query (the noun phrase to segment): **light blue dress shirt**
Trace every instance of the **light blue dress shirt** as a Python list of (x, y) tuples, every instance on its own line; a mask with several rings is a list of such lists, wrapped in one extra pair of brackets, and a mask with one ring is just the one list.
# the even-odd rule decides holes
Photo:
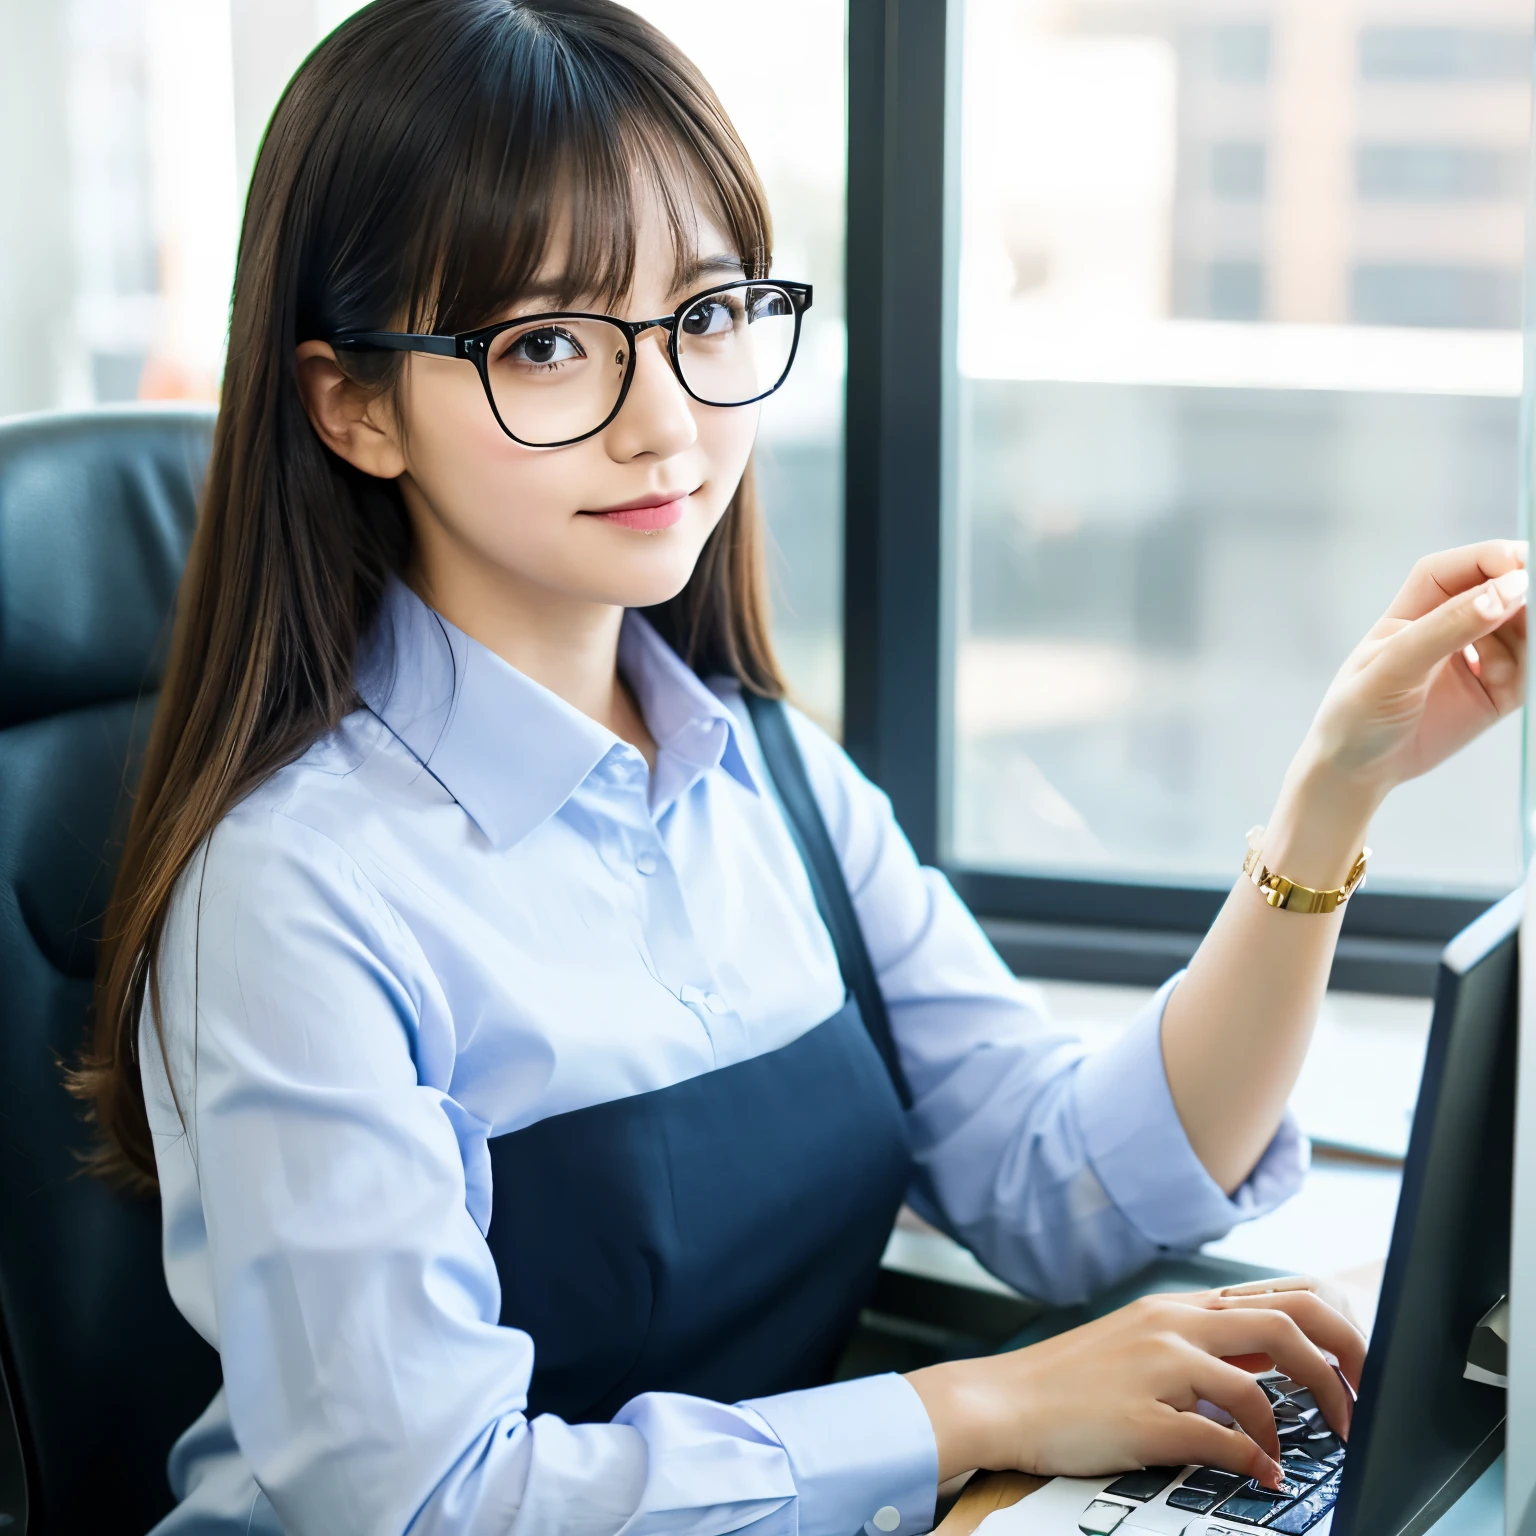
[[(226, 816), (180, 883), (162, 948), (165, 1054), (146, 1019), (140, 1053), (163, 1197), (166, 1272), (175, 1303), (222, 1357), (224, 1388), (172, 1454), (179, 1506), (164, 1532), (578, 1536), (749, 1531), (766, 1536), (847, 1536), (891, 1505), (903, 1534), (928, 1529), (937, 1477), (935, 1441), (917, 1395), (889, 1374), (730, 1406), (663, 1392), (638, 1396), (608, 1425), (524, 1416), (534, 1343), (499, 1322), (500, 1284), (484, 1238), (493, 1210), (487, 1139), (573, 1109), (649, 1091), (782, 1047), (839, 1009), (844, 995), (837, 965), (734, 682), (697, 679), (638, 614), (625, 616), (619, 660), (658, 746), (658, 765), (463, 634), (396, 582), (358, 670), (362, 708)], [(1034, 994), (1009, 973), (942, 875), (919, 865), (880, 793), (820, 729), (796, 713), (793, 726), (855, 901), (912, 1092), (913, 1204), (1023, 1292), (1058, 1303), (1079, 1299), (1170, 1249), (1190, 1249), (1287, 1197), (1303, 1175), (1307, 1148), (1289, 1119), (1244, 1187), (1229, 1200), (1193, 1156), (1168, 1093), (1158, 1035), (1167, 986), (1121, 1039), (1095, 1056), (1048, 1020)]]

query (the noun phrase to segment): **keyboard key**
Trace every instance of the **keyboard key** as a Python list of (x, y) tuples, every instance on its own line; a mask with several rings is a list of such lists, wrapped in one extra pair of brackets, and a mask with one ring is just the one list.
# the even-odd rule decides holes
[(1278, 1509), (1283, 1508), (1286, 1499), (1262, 1492), (1250, 1486), (1229, 1497), (1215, 1512), (1217, 1517), (1243, 1523), (1257, 1525), (1262, 1524)]
[(1298, 1421), (1283, 1423), (1277, 1422), (1277, 1432), (1282, 1448), (1292, 1447), (1305, 1448), (1307, 1439), (1310, 1434), (1315, 1433), (1308, 1424)]
[(1258, 1384), (1273, 1403), (1286, 1398), (1288, 1394), (1282, 1389), (1281, 1382), (1283, 1378), (1278, 1380), (1272, 1379), (1260, 1379)]
[(1339, 1483), (1336, 1479), (1313, 1490), (1281, 1513), (1271, 1522), (1270, 1529), (1281, 1532), (1283, 1536), (1300, 1536), (1332, 1509), (1337, 1497)]
[(1151, 1467), (1126, 1474), (1112, 1483), (1104, 1490), (1105, 1494), (1145, 1501), (1153, 1498), (1176, 1479), (1181, 1469), (1177, 1467)]
[(1287, 1397), (1282, 1397), (1272, 1402), (1272, 1411), (1277, 1422), (1294, 1422), (1301, 1419), (1302, 1410), (1294, 1401)]
[(1230, 1494), (1247, 1481), (1238, 1475), (1222, 1470), (1210, 1468), (1201, 1468), (1190, 1474), (1182, 1486), (1211, 1492), (1220, 1495)]
[(1299, 1479), (1308, 1483), (1316, 1483), (1331, 1475), (1334, 1469), (1323, 1462), (1310, 1458), (1303, 1452), (1293, 1449), (1282, 1452), (1282, 1464), (1288, 1477)]
[(1286, 1443), (1297, 1444), (1310, 1456), (1319, 1460), (1326, 1460), (1343, 1450), (1342, 1444), (1329, 1430), (1324, 1430), (1310, 1432), (1303, 1441)]
[(1315, 1409), (1317, 1405), (1313, 1394), (1309, 1389), (1297, 1387), (1287, 1394), (1288, 1399), (1302, 1409)]
[(1079, 1518), (1078, 1529), (1085, 1536), (1110, 1536), (1130, 1511), (1131, 1506), (1103, 1499), (1095, 1499)]
[(1196, 1513), (1208, 1513), (1219, 1499), (1220, 1494), (1216, 1492), (1209, 1492), (1186, 1484), (1172, 1490), (1168, 1495), (1166, 1503), (1171, 1507)]
[[(1293, 1499), (1309, 1492), (1313, 1485), (1310, 1481), (1303, 1480), (1287, 1475), (1282, 1480), (1282, 1485), (1279, 1491), (1285, 1499)], [(1255, 1484), (1255, 1490), (1267, 1492), (1261, 1485)]]

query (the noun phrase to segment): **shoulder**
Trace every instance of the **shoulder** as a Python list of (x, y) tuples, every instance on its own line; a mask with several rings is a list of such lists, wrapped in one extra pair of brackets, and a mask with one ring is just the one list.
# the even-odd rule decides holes
[[(862, 772), (825, 725), (803, 709), (787, 701), (783, 706), (822, 816), (844, 866), (865, 866), (877, 857), (879, 848), (889, 837), (901, 837), (887, 795)], [(767, 793), (773, 794), (771, 782), (740, 686), (734, 680), (710, 679), (709, 686), (732, 709), (751, 770)]]
[(248, 931), (290, 923), (305, 912), (351, 913), (370, 926), (393, 931), (399, 926), (366, 869), (363, 845), (380, 808), (407, 776), (391, 760), (387, 735), (371, 716), (360, 710), (240, 800), (221, 819), (192, 856), (178, 881), (167, 931), (168, 940), (190, 920), (197, 928), (200, 945), (227, 923)]

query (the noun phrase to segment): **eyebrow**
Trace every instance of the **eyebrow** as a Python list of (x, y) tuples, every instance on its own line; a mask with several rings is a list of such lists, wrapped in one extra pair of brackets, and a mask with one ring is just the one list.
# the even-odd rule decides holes
[[(721, 252), (707, 257), (695, 259), (678, 271), (673, 291), (689, 288), (702, 278), (713, 275), (746, 277), (748, 264), (740, 257), (731, 253)], [(534, 301), (558, 301), (562, 296), (573, 293), (575, 285), (557, 278), (553, 278), (524, 287), (518, 295), (517, 303), (519, 307)]]
[(678, 274), (677, 288), (688, 287), (705, 275), (716, 273), (732, 274), (742, 276), (747, 276), (747, 263), (737, 255), (722, 252), (708, 257), (694, 260)]

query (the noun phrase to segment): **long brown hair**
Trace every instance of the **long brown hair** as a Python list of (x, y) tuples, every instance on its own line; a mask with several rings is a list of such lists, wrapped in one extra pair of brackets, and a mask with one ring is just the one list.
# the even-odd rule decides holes
[[(656, 30), (611, 0), (375, 0), (320, 44), (290, 82), (267, 131), (254, 173), (240, 242), (223, 396), (198, 526), (179, 594), (172, 649), (103, 936), (92, 1044), (71, 1079), (105, 1133), (100, 1168), (138, 1186), (153, 1185), (156, 1170), (134, 1044), (145, 1004), (164, 1048), (156, 958), (174, 891), (200, 846), (235, 804), (354, 709), (353, 660), (392, 573), (404, 570), (410, 551), (409, 523), (396, 486), (360, 474), (327, 450), (310, 427), (295, 381), (295, 345), (350, 329), (467, 330), (494, 320), (538, 269), (558, 218), (573, 292), (618, 298), (633, 273), (637, 175), (649, 178), (669, 211), (680, 264), (691, 236), (688, 199), (708, 198), (754, 276), (767, 273), (772, 235), (765, 198), (746, 152), (713, 92), (690, 62)], [(761, 526), (749, 469), (683, 591), (649, 616), (697, 671), (733, 673), (748, 689), (778, 697), (784, 688), (768, 639)], [(398, 379), (398, 358), (347, 362), (383, 393)]]

